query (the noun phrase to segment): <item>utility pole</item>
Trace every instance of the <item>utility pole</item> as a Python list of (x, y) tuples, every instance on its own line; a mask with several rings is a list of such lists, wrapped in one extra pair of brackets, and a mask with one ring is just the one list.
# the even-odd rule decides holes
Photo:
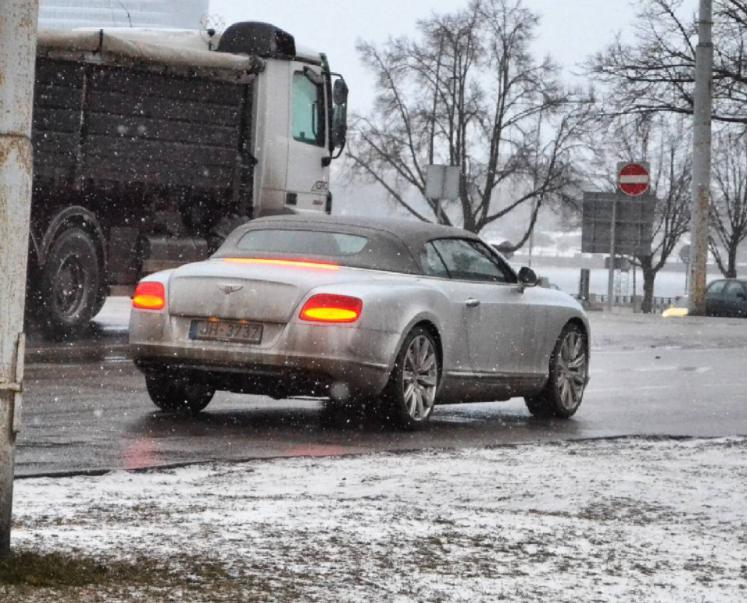
[(0, 559), (10, 553), (10, 532), (14, 470), (15, 438), (20, 427), (24, 345), (23, 322), (28, 249), (32, 172), (31, 126), (36, 48), (36, 32), (38, 12), (38, 0), (1, 0), (0, 5)]
[(689, 314), (702, 316), (705, 312), (705, 297), (709, 228), (710, 188), (711, 170), (711, 131), (713, 46), (711, 33), (712, 29), (712, 0), (700, 0), (698, 31), (698, 43), (696, 51), (694, 114), (694, 130), (692, 172), (691, 242)]

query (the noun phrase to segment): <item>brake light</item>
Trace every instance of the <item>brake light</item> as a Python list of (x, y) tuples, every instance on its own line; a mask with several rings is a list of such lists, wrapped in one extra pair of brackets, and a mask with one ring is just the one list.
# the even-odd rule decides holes
[(340, 269), (338, 264), (327, 262), (314, 261), (299, 259), (284, 259), (262, 258), (225, 258), (222, 260), (228, 263), (247, 264), (254, 264), (289, 267), (294, 268), (319, 269), (335, 271)]
[(137, 286), (132, 299), (132, 307), (136, 309), (153, 310), (160, 310), (164, 308), (166, 304), (165, 291), (163, 284), (156, 282), (140, 282)]
[(318, 294), (311, 297), (304, 305), (300, 313), (300, 319), (308, 321), (334, 323), (348, 323), (355, 322), (361, 315), (363, 303), (362, 300), (354, 297), (331, 294)]

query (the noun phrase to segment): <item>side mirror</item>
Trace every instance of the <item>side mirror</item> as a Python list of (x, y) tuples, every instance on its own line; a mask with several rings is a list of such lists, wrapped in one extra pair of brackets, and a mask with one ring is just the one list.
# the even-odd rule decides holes
[(347, 129), (347, 106), (349, 89), (344, 79), (340, 76), (334, 81), (332, 91), (333, 109), (331, 135), (331, 145), (330, 152), (333, 153), (334, 149), (338, 149), (338, 153), (332, 157), (336, 158), (341, 155), (346, 143)]
[(538, 285), (539, 279), (536, 273), (529, 267), (522, 266), (518, 273), (518, 279), (520, 284), (524, 287), (533, 287)]
[(347, 104), (348, 99), (349, 89), (346, 83), (343, 78), (339, 78), (334, 81), (332, 97), (333, 95), (333, 103), (336, 105), (342, 105)]
[(345, 105), (336, 105), (334, 111), (331, 135), (332, 143), (332, 149), (339, 149), (341, 154), (346, 142), (347, 132), (347, 110)]

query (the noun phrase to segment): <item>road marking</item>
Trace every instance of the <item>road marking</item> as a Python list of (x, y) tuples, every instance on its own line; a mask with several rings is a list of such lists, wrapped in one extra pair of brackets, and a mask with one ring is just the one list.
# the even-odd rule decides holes
[[(652, 385), (636, 386), (632, 386), (625, 384), (618, 387), (603, 387), (601, 388), (587, 387), (584, 393), (608, 393), (622, 391), (654, 391), (671, 389), (680, 390), (683, 385), (679, 383), (673, 384)], [(718, 382), (716, 383), (702, 383), (698, 384), (698, 389), (720, 388), (735, 389), (739, 387), (747, 387), (747, 382)]]
[(690, 353), (731, 352), (736, 351), (743, 352), (744, 347), (728, 347), (706, 348), (663, 347), (658, 348), (632, 349), (622, 349), (618, 350), (592, 346), (591, 351), (594, 354), (637, 354), (639, 355), (647, 353), (657, 354), (670, 353)]
[(609, 373), (636, 372), (643, 372), (647, 373), (680, 371), (685, 372), (700, 374), (708, 372), (712, 370), (712, 366), (698, 366), (676, 365), (660, 365), (656, 366), (632, 367), (617, 367), (613, 369), (591, 369), (591, 375)]
[(669, 384), (665, 385), (632, 386), (626, 385), (618, 387), (594, 388), (587, 388), (584, 393), (601, 393), (621, 391), (640, 391), (674, 389), (678, 388), (679, 384)]

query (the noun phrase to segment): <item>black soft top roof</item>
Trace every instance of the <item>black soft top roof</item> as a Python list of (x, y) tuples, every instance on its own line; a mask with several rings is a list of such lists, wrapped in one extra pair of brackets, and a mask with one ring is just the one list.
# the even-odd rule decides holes
[(331, 232), (364, 236), (369, 239), (369, 243), (361, 254), (345, 258), (344, 264), (349, 266), (415, 274), (423, 274), (419, 258), (420, 252), (427, 241), (437, 238), (447, 238), (454, 237), (472, 239), (479, 239), (476, 235), (462, 229), (418, 221), (359, 217), (331, 216), (283, 215), (255, 219), (233, 231), (213, 257), (228, 257), (246, 255), (237, 245), (244, 234), (252, 230), (280, 229), (285, 230), (305, 230)]

